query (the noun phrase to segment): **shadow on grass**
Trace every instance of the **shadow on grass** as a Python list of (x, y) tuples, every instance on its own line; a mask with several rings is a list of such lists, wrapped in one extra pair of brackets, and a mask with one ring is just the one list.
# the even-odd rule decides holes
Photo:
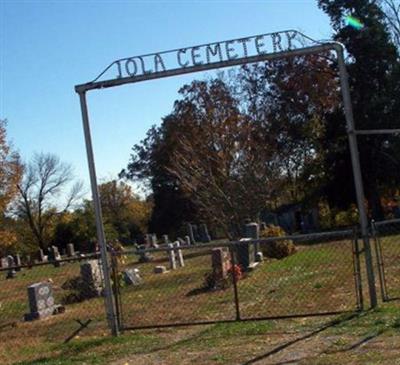
[[(357, 312), (344, 317), (333, 320), (329, 322), (325, 325), (319, 328), (304, 336), (295, 339), (276, 347), (268, 352), (258, 356), (241, 364), (244, 365), (249, 365), (254, 364), (262, 360), (264, 360), (271, 356), (280, 352), (293, 345), (308, 339), (315, 336), (320, 333), (328, 329), (352, 320), (357, 319), (367, 314), (369, 312)], [(281, 365), (286, 364), (295, 363), (301, 360), (305, 360), (306, 358), (291, 360), (285, 362), (281, 362), (274, 365)]]

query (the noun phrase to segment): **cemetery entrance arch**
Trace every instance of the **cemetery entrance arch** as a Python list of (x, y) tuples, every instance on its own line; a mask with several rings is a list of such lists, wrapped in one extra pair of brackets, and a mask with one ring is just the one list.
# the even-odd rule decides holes
[(91, 90), (100, 89), (179, 75), (277, 59), (333, 51), (337, 57), (344, 109), (347, 127), (360, 220), (361, 232), (364, 244), (368, 282), (371, 306), (375, 307), (377, 303), (375, 287), (375, 283), (368, 232), (368, 222), (364, 204), (364, 194), (358, 154), (358, 150), (348, 82), (344, 58), (344, 47), (336, 42), (317, 42), (295, 30), (288, 30), (243, 38), (205, 44), (121, 59), (114, 61), (93, 81), (75, 86), (75, 91), (79, 94), (81, 107), (92, 194), (95, 211), (97, 235), (101, 253), (105, 282), (105, 300), (109, 325), (115, 335), (118, 331), (118, 322), (116, 306), (112, 291), (106, 241), (103, 225), (89, 122), (89, 117), (86, 97), (86, 93)]

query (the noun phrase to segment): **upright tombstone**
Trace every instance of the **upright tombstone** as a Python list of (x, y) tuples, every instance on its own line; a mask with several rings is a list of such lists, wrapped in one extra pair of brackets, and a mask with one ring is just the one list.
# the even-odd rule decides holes
[(242, 238), (240, 243), (237, 247), (237, 261), (240, 266), (246, 271), (252, 270), (257, 264), (255, 261), (256, 256), (255, 247), (253, 243), (251, 242), (251, 238)]
[(53, 293), (52, 286), (49, 282), (40, 282), (31, 285), (27, 288), (28, 294), (30, 313), (25, 314), (25, 321), (31, 321), (37, 319), (41, 319), (45, 318), (54, 314), (57, 308), (55, 304)]
[(10, 255), (8, 255), (7, 258), (7, 265), (8, 269), (6, 278), (9, 279), (15, 278), (16, 277), (15, 262), (14, 257)]
[[(260, 231), (258, 223), (252, 222), (245, 225), (245, 238), (250, 238), (256, 240), (258, 240)], [(255, 259), (257, 258), (256, 254), (262, 250), (260, 250), (260, 246), (259, 242), (254, 244), (255, 248)]]
[(208, 232), (208, 229), (206, 224), (201, 224), (198, 229), (198, 233), (199, 235), (200, 241), (206, 243), (211, 242), (211, 240), (210, 236)]
[(192, 245), (196, 244), (196, 241), (194, 233), (193, 226), (192, 224), (188, 223), (187, 225), (188, 233)]
[(158, 242), (157, 236), (156, 234), (152, 234), (151, 237), (151, 247), (153, 248), (157, 248), (159, 247)]
[(40, 262), (44, 262), (45, 260), (45, 256), (43, 251), (40, 247), (37, 253), (37, 260)]
[(75, 255), (75, 248), (73, 243), (68, 243), (66, 247), (67, 255), (69, 257), (74, 257)]
[(199, 230), (197, 225), (193, 224), (192, 223), (192, 228), (195, 241), (197, 242), (201, 242), (201, 238), (199, 234)]
[(8, 261), (7, 257), (2, 257), (0, 260), (0, 267), (3, 268), (8, 268)]
[(131, 268), (123, 271), (123, 278), (126, 285), (130, 285), (135, 286), (140, 285), (143, 281), (142, 277), (140, 276), (139, 269), (135, 268)]
[(164, 234), (162, 237), (163, 242), (166, 246), (167, 245), (171, 242), (169, 242), (169, 238), (167, 234)]
[(61, 256), (60, 254), (57, 246), (51, 246), (50, 250), (49, 251), (49, 259), (54, 262), (53, 263), (54, 267), (60, 267), (61, 265), (61, 263), (59, 261), (61, 260)]
[(83, 283), (82, 292), (84, 298), (89, 298), (101, 296), (103, 292), (103, 277), (101, 269), (98, 260), (89, 260), (81, 264), (80, 268), (80, 272)]
[(174, 244), (170, 243), (169, 242), (168, 247), (169, 250), (167, 251), (169, 260), (169, 265), (171, 270), (175, 270), (177, 268), (176, 263), (176, 259), (175, 255)]
[(184, 260), (182, 250), (180, 249), (181, 243), (180, 241), (176, 241), (175, 243), (175, 247), (178, 249), (175, 252), (176, 256), (178, 260), (178, 263), (180, 267), (184, 267)]
[(16, 265), (15, 271), (21, 271), (21, 267), (22, 263), (21, 258), (19, 254), (15, 254), (17, 255), (14, 255), (14, 259), (15, 267)]
[(185, 245), (189, 245), (187, 246), (191, 245), (191, 240), (189, 236), (185, 236), (184, 238), (185, 242)]
[(214, 287), (217, 288), (221, 286), (228, 277), (230, 268), (231, 268), (230, 253), (226, 248), (218, 247), (211, 250), (212, 271)]

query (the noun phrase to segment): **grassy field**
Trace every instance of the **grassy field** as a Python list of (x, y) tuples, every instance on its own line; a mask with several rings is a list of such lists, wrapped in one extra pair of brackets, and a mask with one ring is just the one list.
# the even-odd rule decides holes
[[(21, 271), (13, 281), (0, 278), (0, 364), (7, 364), (178, 364), (225, 364), (278, 363), (284, 359), (305, 358), (295, 363), (337, 364), (355, 351), (353, 363), (386, 363), (396, 347), (391, 341), (399, 340), (400, 309), (394, 302), (386, 304), (376, 311), (357, 313), (351, 318), (341, 315), (339, 322), (331, 323), (339, 317), (325, 317), (245, 322), (147, 330), (126, 331), (118, 338), (109, 338), (104, 319), (103, 298), (98, 298), (66, 306), (66, 312), (43, 321), (25, 322), (20, 320), (27, 311), (26, 287), (34, 282), (52, 279), (57, 302), (67, 293), (60, 287), (66, 280), (79, 275), (79, 262), (57, 268), (47, 266)], [(237, 283), (241, 319), (315, 313), (356, 309), (351, 241), (342, 240), (333, 242), (300, 246), (297, 253), (283, 260), (267, 260)], [(137, 287), (123, 287), (120, 292), (124, 326), (139, 326), (235, 319), (236, 315), (233, 286), (215, 291), (204, 291), (204, 276), (211, 271), (211, 259), (209, 254), (197, 256), (185, 251), (185, 267), (162, 275), (152, 274), (155, 264), (166, 264), (165, 254), (157, 254), (157, 263), (138, 264), (135, 256), (128, 257), (125, 267), (138, 267), (145, 283)], [(79, 336), (66, 345), (62, 343), (78, 326), (74, 319), (90, 319), (94, 320)], [(376, 342), (381, 340), (386, 357), (379, 356), (380, 350), (365, 353), (359, 350)], [(397, 254), (398, 245), (385, 242), (384, 256), (390, 258)], [(386, 268), (398, 267), (399, 260)], [(396, 354), (400, 357), (398, 346)]]

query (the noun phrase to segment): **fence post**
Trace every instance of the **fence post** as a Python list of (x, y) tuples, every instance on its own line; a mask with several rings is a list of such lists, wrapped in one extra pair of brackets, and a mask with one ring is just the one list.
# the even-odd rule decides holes
[(96, 227), (98, 242), (100, 246), (101, 262), (104, 279), (105, 307), (109, 326), (113, 335), (117, 336), (119, 331), (112, 289), (108, 259), (108, 255), (106, 242), (103, 224), (101, 207), (96, 174), (93, 150), (89, 123), (89, 119), (85, 91), (79, 93), (82, 117), (85, 140), (88, 164), (90, 177), (92, 196), (95, 213), (96, 223)]
[(361, 233), (364, 245), (365, 258), (368, 284), (371, 309), (377, 307), (377, 298), (373, 265), (369, 236), (368, 221), (365, 205), (365, 197), (363, 185), (357, 140), (354, 123), (349, 84), (348, 81), (348, 76), (344, 60), (344, 53), (343, 55), (344, 46), (337, 42), (336, 47), (335, 46), (338, 59), (339, 73), (341, 85), (341, 89), (343, 98), (344, 110), (347, 126), (347, 131), (351, 156), (354, 179), (361, 230)]

